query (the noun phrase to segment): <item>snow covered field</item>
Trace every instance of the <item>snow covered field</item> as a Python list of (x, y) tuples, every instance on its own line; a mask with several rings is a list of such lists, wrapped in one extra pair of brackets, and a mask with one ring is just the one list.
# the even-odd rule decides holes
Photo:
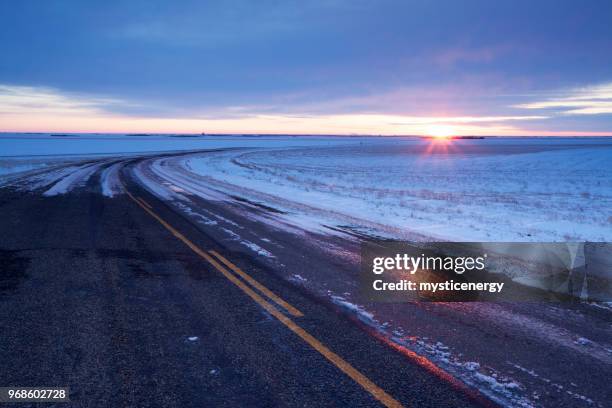
[(612, 140), (543, 139), (459, 140), (436, 142), (408, 139), (394, 140), (369, 138), (347, 146), (324, 146), (234, 150), (215, 154), (201, 154), (164, 161), (164, 172), (174, 171), (173, 180), (189, 192), (190, 172), (205, 177), (205, 182), (229, 193), (238, 193), (293, 215), (295, 223), (317, 219), (321, 224), (342, 218), (356, 228), (367, 227), (377, 234), (390, 237), (475, 241), (611, 241), (612, 234)]
[[(77, 164), (84, 161), (118, 157), (130, 157), (145, 154), (210, 149), (245, 147), (278, 146), (304, 145), (303, 141), (292, 138), (249, 137), (233, 136), (212, 136), (142, 135), (100, 134), (25, 134), (3, 133), (0, 137), (0, 186), (15, 178), (27, 175), (36, 170), (48, 169), (67, 164)], [(311, 138), (307, 144), (316, 143), (329, 144), (329, 141), (323, 141), (319, 138)], [(51, 173), (48, 177), (50, 183), (55, 180)]]
[(230, 149), (162, 159), (150, 164), (156, 175), (188, 193), (212, 197), (210, 188), (223, 193), (225, 198), (236, 195), (268, 205), (283, 212), (283, 221), (307, 229), (325, 231), (324, 225), (342, 224), (354, 229), (378, 235), (404, 239), (486, 241), (611, 241), (612, 235), (612, 139), (532, 138), (431, 141), (413, 138), (339, 137), (208, 136), (200, 137), (149, 135), (17, 135), (5, 134), (0, 137), (0, 175), (26, 171), (63, 162), (103, 156), (126, 156), (157, 152)]

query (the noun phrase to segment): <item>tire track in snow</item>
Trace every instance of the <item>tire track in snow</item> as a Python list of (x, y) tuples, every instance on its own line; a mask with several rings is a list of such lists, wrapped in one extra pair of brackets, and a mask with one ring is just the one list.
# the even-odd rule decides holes
[(83, 186), (88, 180), (105, 162), (97, 162), (97, 163), (85, 165), (78, 168), (74, 171), (63, 177), (50, 188), (43, 193), (43, 195), (48, 197), (67, 193), (78, 187)]

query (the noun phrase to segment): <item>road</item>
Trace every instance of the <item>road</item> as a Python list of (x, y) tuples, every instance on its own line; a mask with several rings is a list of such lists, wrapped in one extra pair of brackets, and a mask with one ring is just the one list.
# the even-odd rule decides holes
[[(404, 405), (409, 406), (477, 406), (474, 396), (410, 362), (333, 309), (263, 269), (250, 267), (250, 260), (236, 259), (225, 247), (127, 179), (128, 194), (109, 199), (99, 194), (95, 176), (87, 185), (68, 194), (51, 197), (5, 189), (1, 192), (0, 253), (3, 272), (0, 289), (0, 320), (2, 327), (0, 382), (3, 386), (69, 386), (72, 406), (352, 406)], [(223, 265), (220, 259), (235, 260), (249, 281)], [(265, 295), (271, 292), (295, 308), (288, 311)], [(211, 250), (223, 257), (209, 255)]]
[[(610, 333), (610, 311), (585, 305), (535, 307), (521, 304), (491, 305), (472, 303), (441, 304), (369, 305), (376, 318), (348, 301), (356, 287), (355, 270), (340, 260), (356, 258), (358, 243), (337, 236), (305, 235), (272, 228), (274, 210), (236, 197), (233, 202), (192, 197), (189, 206), (165, 199), (136, 177), (144, 164), (162, 156), (95, 160), (88, 163), (82, 183), (60, 195), (44, 195), (50, 185), (32, 183), (47, 171), (33, 173), (0, 190), (0, 266), (0, 323), (2, 330), (0, 353), (0, 386), (70, 386), (71, 406), (351, 406), (381, 406), (456, 407), (506, 405), (577, 406), (608, 406), (611, 352), (602, 347)], [(103, 196), (103, 174), (111, 169), (119, 174), (121, 192), (111, 198)], [(400, 325), (407, 333), (385, 330), (385, 324)], [(275, 256), (262, 256), (260, 245), (267, 245)], [(449, 363), (449, 352), (462, 358), (463, 363)], [(61, 191), (66, 175), (50, 187)], [(585, 370), (598, 371), (601, 375), (585, 376)], [(584, 345), (574, 333), (586, 333)], [(238, 233), (248, 241), (227, 238)], [(28, 192), (19, 186), (27, 184), (36, 186)], [(486, 376), (482, 372), (512, 374)], [(481, 361), (477, 368), (470, 361)]]

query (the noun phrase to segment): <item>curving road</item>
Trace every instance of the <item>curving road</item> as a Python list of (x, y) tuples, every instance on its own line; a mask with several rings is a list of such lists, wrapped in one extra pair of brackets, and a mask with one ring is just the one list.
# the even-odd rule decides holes
[[(331, 214), (290, 201), (292, 197), (266, 197), (225, 180), (191, 172), (181, 164), (190, 155), (219, 155), (231, 161), (231, 151), (221, 150), (96, 159), (23, 174), (6, 181), (0, 192), (0, 260), (1, 386), (69, 386), (73, 406), (370, 406), (402, 404), (408, 406), (609, 406), (612, 369), (611, 310), (589, 304), (555, 305), (466, 303), (364, 304), (358, 300), (358, 264), (359, 241), (371, 225), (343, 215), (341, 209)], [(318, 223), (312, 228), (295, 214), (307, 214)]]

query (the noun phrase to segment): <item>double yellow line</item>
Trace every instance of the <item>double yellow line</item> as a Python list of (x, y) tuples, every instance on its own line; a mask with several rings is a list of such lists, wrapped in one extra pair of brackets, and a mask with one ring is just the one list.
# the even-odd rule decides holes
[[(152, 206), (143, 199), (132, 195), (124, 185), (124, 189), (129, 197), (177, 238), (185, 244), (194, 252), (205, 260), (236, 286), (299, 337), (362, 387), (385, 406), (390, 407), (402, 407), (400, 403), (342, 358), (331, 350), (288, 317), (262, 296), (257, 293), (254, 289), (275, 303), (293, 317), (302, 317), (303, 313), (282, 299), (214, 250), (206, 251), (202, 250), (190, 240), (155, 213)], [(234, 272), (227, 271), (226, 267)]]

